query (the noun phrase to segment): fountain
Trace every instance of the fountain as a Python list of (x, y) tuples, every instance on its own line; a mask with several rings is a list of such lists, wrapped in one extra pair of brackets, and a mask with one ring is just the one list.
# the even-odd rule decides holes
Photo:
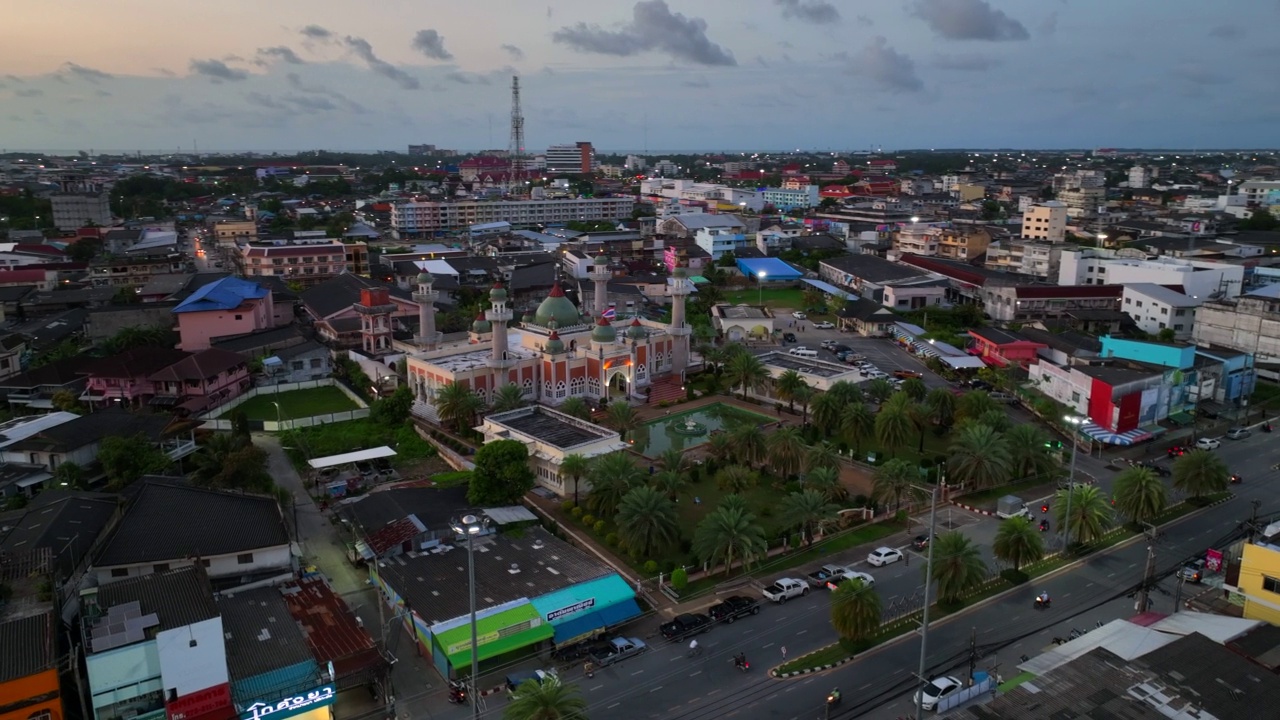
[(679, 435), (691, 437), (697, 437), (707, 434), (708, 430), (707, 426), (701, 423), (697, 422), (691, 417), (687, 417), (683, 421), (679, 421), (670, 425), (670, 429), (675, 433)]

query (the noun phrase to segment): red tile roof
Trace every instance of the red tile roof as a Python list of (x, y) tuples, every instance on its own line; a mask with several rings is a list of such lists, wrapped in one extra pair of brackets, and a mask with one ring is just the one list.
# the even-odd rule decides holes
[(960, 267), (955, 263), (938, 262), (928, 257), (907, 253), (900, 257), (899, 262), (926, 270), (972, 285), (982, 287), (985, 283), (986, 277), (975, 270), (973, 271)]
[(46, 282), (47, 278), (45, 269), (20, 269), (6, 270), (0, 267), (0, 285), (38, 284)]
[(13, 249), (14, 252), (62, 257), (66, 254), (57, 247), (39, 244), (17, 244)]
[(234, 352), (217, 348), (210, 348), (181, 359), (149, 376), (152, 381), (175, 382), (190, 380), (204, 380), (213, 378), (221, 373), (241, 365), (247, 365), (248, 359), (244, 356)]

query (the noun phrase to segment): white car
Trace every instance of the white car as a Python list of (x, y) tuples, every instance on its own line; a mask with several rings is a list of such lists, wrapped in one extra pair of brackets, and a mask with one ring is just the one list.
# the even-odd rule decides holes
[(940, 700), (963, 687), (963, 683), (953, 676), (943, 676), (934, 679), (924, 688), (915, 694), (915, 702), (928, 712), (934, 710)]
[(821, 321), (813, 324), (814, 329), (831, 329), (835, 327), (834, 324), (828, 321)]
[(867, 558), (867, 563), (872, 566), (878, 567), (903, 560), (903, 553), (899, 550), (887, 547), (881, 547), (872, 551)]
[(1195, 447), (1202, 450), (1217, 450), (1221, 445), (1220, 440), (1211, 438), (1201, 438), (1197, 440)]
[(801, 320), (807, 319), (807, 315), (801, 311), (795, 311), (791, 314), (793, 318)]

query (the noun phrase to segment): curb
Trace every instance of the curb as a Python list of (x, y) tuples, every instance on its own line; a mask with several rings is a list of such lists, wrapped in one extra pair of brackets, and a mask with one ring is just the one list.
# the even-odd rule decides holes
[(862, 655), (860, 654), (847, 657), (845, 659), (832, 663), (785, 673), (778, 673), (778, 666), (770, 669), (768, 673), (770, 677), (781, 679), (819, 672), (839, 667), (853, 661)]
[(952, 500), (951, 504), (962, 509), (978, 514), (989, 517), (995, 517), (995, 512), (984, 510)]

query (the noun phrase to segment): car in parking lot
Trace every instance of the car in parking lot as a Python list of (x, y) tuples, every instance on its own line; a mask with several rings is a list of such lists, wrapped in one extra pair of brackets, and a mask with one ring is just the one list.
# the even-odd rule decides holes
[(1201, 438), (1197, 440), (1195, 447), (1200, 450), (1213, 450), (1218, 449), (1221, 445), (1220, 440), (1213, 438)]
[(964, 687), (961, 681), (951, 676), (936, 677), (925, 687), (915, 693), (915, 701), (922, 708), (927, 711), (935, 709), (939, 701)]
[(797, 338), (795, 334), (791, 332), (784, 332), (782, 338), (784, 343), (797, 343)]
[(836, 344), (838, 343), (834, 340), (829, 339), (821, 341), (820, 346), (824, 349), (832, 350)]
[(835, 327), (834, 324), (828, 321), (820, 321), (813, 324), (814, 329), (831, 329)]
[(882, 371), (873, 368), (865, 371), (863, 373), (867, 378), (872, 379), (881, 379), (886, 378), (889, 376)]
[(880, 547), (870, 552), (867, 558), (868, 565), (878, 567), (896, 562), (903, 559), (903, 552), (894, 548), (884, 547)]
[(898, 369), (893, 372), (894, 378), (905, 379), (922, 379), (924, 376), (922, 372), (904, 369)]
[(799, 311), (795, 311), (791, 313), (793, 318), (801, 320), (807, 319), (807, 315), (803, 312)]
[(1240, 427), (1233, 427), (1226, 432), (1225, 437), (1233, 440), (1244, 439), (1252, 435), (1251, 431), (1246, 428)]

